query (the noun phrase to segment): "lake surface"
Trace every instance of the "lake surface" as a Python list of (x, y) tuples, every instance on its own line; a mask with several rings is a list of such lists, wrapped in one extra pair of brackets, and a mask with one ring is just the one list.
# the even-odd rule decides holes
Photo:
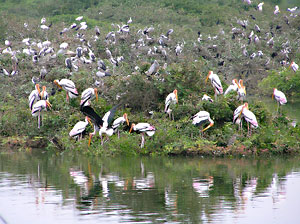
[(58, 155), (35, 151), (31, 152), (0, 153), (0, 223), (65, 223), (180, 223), (184, 222), (201, 223), (300, 223), (299, 209), (300, 205), (300, 157), (266, 157), (257, 159), (251, 158), (232, 159), (228, 158), (187, 158), (183, 157), (169, 158), (132, 157), (102, 158), (88, 157), (71, 154)]

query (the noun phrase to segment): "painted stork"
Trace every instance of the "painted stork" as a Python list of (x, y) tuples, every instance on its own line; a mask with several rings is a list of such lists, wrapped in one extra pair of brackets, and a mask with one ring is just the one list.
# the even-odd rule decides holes
[(206, 78), (205, 83), (206, 83), (209, 78), (210, 80), (215, 92), (215, 100), (217, 97), (217, 95), (222, 94), (223, 94), (223, 90), (221, 82), (217, 74), (214, 74), (213, 71), (209, 71), (209, 72)]
[(68, 79), (61, 79), (60, 81), (58, 80), (54, 80), (54, 82), (60, 89), (64, 89), (66, 92), (66, 97), (68, 103), (69, 101), (69, 96), (70, 98), (74, 98), (78, 97), (78, 92), (75, 86), (74, 82)]
[(129, 125), (129, 123), (128, 118), (126, 113), (124, 113), (123, 116), (119, 117), (120, 118), (115, 119), (112, 125), (112, 129), (115, 131), (113, 132), (117, 131), (118, 137), (119, 139), (120, 135), (119, 127), (126, 122), (128, 127)]
[(41, 91), (40, 96), (41, 100), (48, 100), (48, 94), (46, 90), (46, 86), (43, 86), (42, 89), (42, 93)]
[(278, 105), (277, 109), (277, 113), (279, 110), (280, 105), (282, 105), (287, 103), (287, 101), (286, 97), (284, 93), (280, 91), (275, 88), (273, 90), (272, 98), (273, 100), (275, 96), (275, 100), (276, 100)]
[(209, 112), (205, 111), (200, 111), (191, 118), (193, 120), (192, 123), (193, 125), (198, 126), (202, 126), (203, 124), (204, 123), (208, 121), (209, 122), (211, 123), (207, 126), (207, 127), (202, 130), (200, 130), (200, 134), (201, 136), (203, 132), (214, 125), (214, 121), (210, 118), (210, 116)]
[(85, 101), (85, 105), (83, 106), (87, 106), (90, 105), (90, 100), (94, 99), (95, 97), (97, 102), (98, 102), (98, 92), (97, 88), (88, 88), (82, 92), (81, 96), (81, 100), (80, 105), (82, 105)]
[(31, 114), (35, 117), (38, 116), (38, 129), (40, 129), (41, 118), (42, 116), (42, 111), (46, 111), (48, 109), (46, 108), (51, 108), (51, 105), (48, 100), (41, 100), (37, 102), (33, 105)]
[(233, 117), (233, 123), (238, 125), (239, 127), (239, 131), (243, 130), (242, 129), (242, 110), (244, 106), (248, 109), (248, 103), (244, 103), (246, 104), (243, 104), (237, 107), (234, 112)]
[(156, 130), (154, 126), (148, 123), (140, 123), (136, 124), (132, 123), (129, 133), (130, 132), (131, 134), (132, 130), (138, 133), (141, 133), (142, 139), (140, 147), (143, 148), (145, 143), (144, 133), (146, 133), (149, 137), (150, 135), (150, 137), (154, 135)]
[(121, 104), (119, 104), (115, 106), (104, 115), (102, 119), (103, 120), (103, 124), (99, 131), (99, 133), (101, 140), (101, 145), (103, 145), (103, 140), (102, 135), (105, 134), (107, 138), (113, 135), (114, 131), (114, 130), (111, 126), (113, 119), (117, 109), (120, 105)]
[(81, 140), (82, 138), (82, 136), (85, 130), (87, 125), (90, 123), (92, 127), (92, 124), (89, 117), (87, 115), (85, 118), (85, 121), (81, 121), (77, 122), (73, 128), (69, 133), (70, 138), (71, 137), (78, 138), (76, 139)]
[(238, 85), (238, 94), (237, 99), (243, 102), (245, 100), (246, 94), (246, 88), (243, 84), (243, 80), (241, 79), (240, 78)]
[(92, 137), (98, 132), (103, 125), (103, 121), (101, 117), (94, 111), (94, 109), (89, 106), (82, 106), (86, 104), (85, 103), (84, 101), (81, 107), (80, 106), (80, 111), (86, 116), (88, 116), (93, 124), (94, 128), (94, 132), (89, 134), (89, 139), (88, 146), (90, 146)]
[(41, 92), (40, 89), (39, 84), (36, 84), (35, 86), (35, 90), (33, 90), (30, 94), (28, 99), (29, 103), (29, 107), (31, 111), (32, 110), (34, 103), (40, 100), (41, 98), (41, 94), (40, 96)]
[[(247, 133), (250, 137), (252, 133), (252, 128), (256, 128), (258, 127), (258, 123), (256, 117), (253, 112), (251, 112), (248, 108), (248, 103), (245, 103), (245, 104), (242, 109), (242, 114), (247, 123), (248, 133)], [(250, 122), (250, 126), (249, 128), (249, 124)]]
[(225, 92), (224, 95), (226, 95), (231, 92), (233, 91), (237, 91), (238, 89), (238, 84), (239, 86), (237, 79), (233, 79), (232, 82), (232, 84), (228, 86), (228, 87)]
[[(171, 117), (172, 109), (170, 108), (171, 106), (176, 104), (178, 103), (178, 99), (177, 90), (175, 89), (172, 93), (168, 94), (168, 95), (165, 100), (165, 108), (164, 112), (168, 114), (169, 114), (169, 118), (171, 119)], [(173, 121), (174, 119), (174, 114), (172, 117)]]

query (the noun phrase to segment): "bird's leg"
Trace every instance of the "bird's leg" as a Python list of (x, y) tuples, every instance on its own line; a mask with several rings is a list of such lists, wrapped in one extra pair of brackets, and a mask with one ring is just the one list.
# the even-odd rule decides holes
[(215, 99), (216, 101), (217, 99), (217, 92), (215, 88), (215, 95), (214, 93)]
[(42, 112), (40, 116), (41, 116), (41, 126), (43, 126), (43, 117)]
[(120, 138), (120, 134), (119, 129), (117, 130), (118, 136), (118, 140)]
[(39, 111), (38, 118), (38, 129), (40, 129), (40, 113)]
[(250, 130), (249, 126), (249, 122), (247, 122), (247, 126), (248, 130), (247, 134), (249, 137)]
[(101, 134), (100, 136), (101, 140), (101, 145), (103, 145), (104, 141), (103, 143), (103, 138)]
[(69, 98), (67, 90), (66, 93), (66, 100), (69, 104)]
[(172, 116), (172, 120), (174, 121), (174, 113), (171, 112)]
[(144, 133), (141, 134), (142, 136), (141, 148), (145, 147), (144, 146), (144, 140), (145, 142), (144, 137)]

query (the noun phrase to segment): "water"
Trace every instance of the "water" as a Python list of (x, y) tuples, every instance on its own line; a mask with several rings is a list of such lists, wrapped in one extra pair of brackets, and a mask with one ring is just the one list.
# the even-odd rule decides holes
[(56, 155), (48, 153), (32, 152), (18, 152), (12, 153), (0, 154), (0, 215), (8, 223), (105, 223), (180, 223), (184, 222), (203, 223), (300, 223), (300, 218), (298, 214), (300, 203), (300, 157), (290, 157), (282, 158), (278, 157), (254, 159), (196, 158), (153, 158), (145, 157), (91, 158), (70, 154)]

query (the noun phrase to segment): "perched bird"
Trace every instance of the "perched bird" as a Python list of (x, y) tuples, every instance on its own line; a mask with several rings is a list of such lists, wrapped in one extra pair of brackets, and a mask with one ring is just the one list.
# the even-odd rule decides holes
[[(257, 128), (258, 127), (258, 123), (256, 117), (253, 112), (251, 112), (248, 108), (248, 103), (245, 103), (245, 104), (242, 109), (242, 114), (244, 119), (246, 120), (248, 129), (248, 134), (250, 137), (252, 133), (252, 129), (254, 128)], [(249, 128), (249, 124), (250, 122), (250, 126)]]
[(248, 109), (248, 104), (246, 103), (244, 104), (243, 104), (237, 107), (234, 112), (233, 117), (233, 122), (234, 124), (238, 124), (239, 126), (239, 130), (241, 130), (242, 126), (242, 110), (244, 106)]
[(215, 99), (216, 99), (218, 94), (223, 94), (223, 90), (221, 82), (217, 74), (214, 74), (213, 71), (209, 71), (209, 72), (206, 78), (205, 83), (206, 83), (209, 78), (210, 80), (215, 92)]
[(118, 138), (120, 137), (119, 131), (119, 127), (126, 122), (129, 127), (129, 123), (128, 118), (126, 113), (124, 113), (123, 116), (116, 119), (114, 121), (112, 125), (112, 129), (113, 129), (115, 133), (117, 130)]
[[(175, 89), (172, 93), (168, 94), (168, 95), (165, 100), (165, 108), (164, 112), (168, 114), (169, 114), (169, 118), (171, 119), (171, 114), (172, 112), (171, 105), (174, 105), (178, 103), (178, 99), (177, 90)], [(174, 115), (172, 119), (174, 120)]]
[(90, 122), (91, 126), (92, 124), (89, 117), (87, 115), (85, 118), (85, 121), (81, 121), (77, 122), (70, 132), (69, 131), (69, 136), (72, 137), (77, 138), (77, 140), (81, 140), (84, 132), (86, 128), (86, 127)]
[(212, 98), (206, 94), (204, 94), (202, 98), (202, 101), (206, 100), (205, 101), (213, 102)]
[(80, 16), (75, 19), (77, 21), (81, 21), (83, 18), (83, 16)]
[(65, 60), (65, 64), (67, 68), (71, 71), (72, 71), (72, 62), (70, 58), (66, 58)]
[(274, 15), (278, 15), (276, 14), (280, 13), (279, 6), (277, 5), (275, 6)]
[(90, 100), (94, 99), (95, 97), (97, 102), (98, 102), (98, 92), (97, 88), (87, 88), (87, 89), (83, 91), (81, 95), (81, 99), (80, 106), (84, 103), (86, 104), (83, 106), (89, 106), (90, 104)]
[(40, 94), (40, 96), (41, 100), (48, 100), (48, 94), (46, 90), (46, 86), (44, 86), (43, 85), (42, 90)]
[(112, 75), (108, 72), (105, 72), (97, 71), (96, 74), (97, 77), (101, 78), (106, 76), (110, 76)]
[(103, 142), (102, 135), (105, 134), (107, 138), (109, 135), (109, 137), (113, 135), (114, 131), (115, 130), (111, 127), (113, 119), (117, 109), (120, 105), (117, 105), (115, 106), (107, 112), (105, 114), (102, 119), (103, 120), (103, 124), (99, 131), (99, 133), (101, 140), (101, 145), (103, 145)]
[(243, 80), (241, 79), (240, 78), (238, 85), (238, 94), (237, 99), (242, 101), (242, 103), (245, 99), (246, 95), (246, 88), (243, 84)]
[(291, 67), (294, 72), (298, 71), (299, 67), (298, 63), (297, 65), (294, 61), (292, 61), (289, 67), (290, 69)]
[(152, 64), (148, 70), (149, 71), (144, 72), (147, 74), (145, 75), (150, 75), (154, 74), (158, 71), (159, 67), (159, 62), (158, 64), (157, 60), (154, 60), (153, 64)]
[(193, 116), (192, 117), (191, 119), (193, 120), (192, 123), (193, 125), (198, 126), (202, 126), (206, 121), (210, 122), (210, 123), (207, 127), (202, 130), (200, 130), (200, 134), (201, 136), (203, 132), (214, 125), (214, 121), (210, 118), (210, 116), (209, 112), (205, 111), (201, 111), (199, 112)]
[(228, 87), (225, 92), (224, 95), (226, 95), (231, 92), (233, 91), (237, 91), (238, 89), (238, 83), (237, 79), (233, 79), (232, 82), (232, 84), (228, 86)]
[(93, 124), (94, 128), (94, 130), (93, 132), (89, 134), (89, 139), (88, 146), (90, 146), (92, 137), (98, 132), (103, 125), (103, 121), (101, 117), (94, 111), (94, 109), (89, 106), (85, 106), (84, 107), (85, 103), (84, 101), (80, 107), (80, 111), (86, 116), (88, 116)]
[(264, 2), (262, 2), (258, 4), (257, 8), (261, 13), (262, 9), (262, 8), (264, 4)]
[(38, 116), (38, 129), (40, 129), (41, 118), (42, 116), (42, 111), (46, 111), (48, 109), (46, 108), (51, 108), (51, 103), (50, 105), (49, 101), (45, 100), (40, 100), (34, 104), (32, 108), (31, 114), (35, 117)]
[(141, 133), (142, 139), (140, 147), (143, 148), (145, 143), (144, 133), (146, 133), (149, 137), (150, 135), (150, 137), (154, 135), (156, 130), (154, 126), (148, 123), (140, 123), (136, 124), (132, 123), (129, 133), (130, 132), (131, 134), (132, 130), (138, 133)]
[(275, 96), (275, 100), (276, 100), (278, 105), (277, 110), (278, 112), (279, 110), (280, 105), (286, 104), (287, 102), (287, 101), (286, 97), (284, 93), (280, 91), (275, 88), (273, 89), (272, 100)]
[(40, 71), (40, 78), (41, 80), (45, 78), (47, 73), (47, 71), (44, 65)]
[(74, 98), (78, 97), (78, 92), (75, 86), (74, 82), (68, 79), (61, 79), (60, 81), (58, 80), (54, 80), (54, 82), (60, 89), (64, 89), (66, 92), (66, 97), (68, 103), (69, 101), (69, 96), (70, 98)]
[(99, 59), (97, 62), (98, 67), (104, 71), (106, 71), (107, 68), (106, 67), (105, 62), (104, 64), (103, 60)]
[(31, 111), (32, 110), (34, 103), (40, 100), (41, 98), (41, 94), (40, 96), (41, 92), (40, 89), (39, 84), (36, 84), (35, 86), (35, 90), (33, 90), (30, 94), (28, 99), (29, 103), (29, 107)]

